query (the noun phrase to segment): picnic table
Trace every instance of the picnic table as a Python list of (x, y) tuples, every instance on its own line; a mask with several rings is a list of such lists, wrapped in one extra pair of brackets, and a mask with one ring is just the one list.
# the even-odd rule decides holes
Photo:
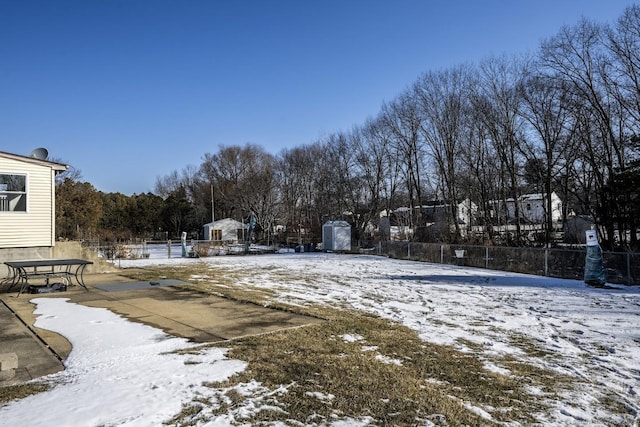
[(45, 282), (48, 284), (50, 279), (56, 277), (61, 278), (73, 286), (73, 278), (77, 284), (87, 290), (86, 284), (84, 283), (83, 276), (84, 271), (87, 266), (93, 264), (92, 261), (77, 259), (39, 259), (35, 260), (29, 260), (7, 261), (3, 263), (8, 266), (10, 271), (9, 276), (3, 282), (4, 284), (8, 283), (10, 289), (17, 285), (21, 286), (18, 295), (30, 286), (29, 279), (39, 278), (45, 278)]

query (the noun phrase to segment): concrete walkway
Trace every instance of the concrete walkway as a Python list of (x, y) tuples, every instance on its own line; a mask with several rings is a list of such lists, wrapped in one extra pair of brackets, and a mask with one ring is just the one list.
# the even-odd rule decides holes
[(72, 302), (88, 306), (106, 308), (129, 319), (158, 328), (172, 335), (186, 338), (195, 342), (215, 342), (315, 323), (322, 320), (247, 303), (242, 303), (188, 289), (177, 281), (137, 282), (116, 274), (97, 274), (84, 276), (89, 290), (74, 285), (64, 292), (45, 294), (23, 294), (18, 297), (15, 287), (11, 292), (0, 293), (0, 363), (2, 363), (2, 354), (17, 354), (18, 367), (0, 377), (0, 386), (20, 383), (64, 369), (63, 361), (72, 350), (71, 344), (61, 335), (35, 327), (34, 305), (29, 301), (35, 297), (56, 298), (67, 298)]

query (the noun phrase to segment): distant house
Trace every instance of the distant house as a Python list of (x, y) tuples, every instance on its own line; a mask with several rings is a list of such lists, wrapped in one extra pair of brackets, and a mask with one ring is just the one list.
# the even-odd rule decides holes
[[(539, 193), (522, 195), (519, 200), (520, 206), (520, 210), (524, 218), (530, 222), (536, 224), (544, 223), (546, 215), (545, 206), (547, 199), (543, 194)], [(562, 202), (559, 197), (555, 192), (550, 193), (551, 203), (551, 210), (550, 214), (552, 222), (560, 222), (562, 219)]]
[[(546, 216), (546, 197), (540, 193), (534, 193), (520, 196), (517, 202), (521, 221), (531, 224), (544, 224)], [(507, 221), (516, 221), (516, 216), (515, 211), (516, 203), (516, 199), (510, 198), (505, 200), (494, 200), (489, 202), (491, 209), (487, 216), (494, 218), (506, 218)], [(552, 221), (556, 223), (562, 221), (562, 202), (557, 193), (553, 192), (550, 194), (552, 207), (551, 216)]]
[(380, 214), (379, 230), (383, 238), (391, 240), (406, 240), (411, 238), (413, 234), (413, 230), (411, 218), (411, 210), (407, 207), (401, 207), (391, 211), (384, 210)]
[[(411, 217), (411, 209), (407, 207), (401, 207), (390, 212), (385, 211), (381, 212), (380, 229), (382, 235), (392, 240), (403, 240), (412, 238), (416, 231), (412, 221), (416, 219)], [(420, 210), (421, 215), (422, 229), (435, 227), (438, 228), (446, 228), (450, 216), (449, 211), (453, 205), (442, 201), (430, 201), (422, 203), (422, 206), (415, 208), (415, 210)], [(456, 204), (456, 211), (458, 224), (463, 235), (464, 235), (473, 222), (478, 210), (477, 205), (469, 199), (465, 199)], [(455, 228), (452, 224), (451, 231)]]
[(245, 235), (248, 225), (230, 218), (227, 218), (203, 225), (204, 233), (204, 241), (216, 241), (230, 243), (235, 243), (244, 242), (245, 238)]
[(0, 152), (0, 250), (11, 250), (13, 255), (3, 257), (12, 259), (37, 257), (48, 258), (52, 256), (52, 249), (55, 245), (55, 179), (56, 175), (68, 169), (67, 165), (49, 161), (44, 159)]
[[(446, 222), (449, 216), (449, 212), (452, 207), (451, 203), (446, 203), (439, 201), (430, 201), (422, 205), (420, 209), (423, 217), (423, 221), (427, 224), (434, 224), (440, 222)], [(456, 204), (456, 211), (458, 224), (463, 225), (470, 225), (478, 211), (477, 205), (468, 198), (461, 201)]]
[[(454, 233), (456, 230), (455, 224), (449, 224), (451, 214), (452, 204), (439, 201), (431, 201), (421, 205), (422, 221), (425, 225), (416, 231), (416, 236), (420, 238), (434, 238), (439, 239), (442, 234), (448, 232)], [(455, 205), (456, 219), (461, 236), (466, 236), (474, 222), (478, 211), (478, 207), (471, 199), (466, 198)]]

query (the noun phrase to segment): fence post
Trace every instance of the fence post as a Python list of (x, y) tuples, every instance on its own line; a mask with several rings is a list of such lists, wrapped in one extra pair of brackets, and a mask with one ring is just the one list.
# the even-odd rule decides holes
[(410, 241), (407, 241), (408, 246), (408, 250), (407, 252), (408, 254), (407, 259), (410, 260), (411, 256), (410, 245)]
[(440, 263), (443, 264), (444, 264), (444, 245), (442, 244), (440, 244)]
[(167, 241), (168, 251), (168, 258), (171, 258), (171, 240), (169, 240)]
[(485, 246), (485, 269), (488, 269), (489, 255), (489, 250), (488, 246)]
[(548, 276), (548, 251), (549, 251), (548, 247), (545, 247), (544, 262), (544, 275), (547, 276)]
[(631, 286), (632, 285), (631, 270), (631, 252), (627, 252), (627, 285)]

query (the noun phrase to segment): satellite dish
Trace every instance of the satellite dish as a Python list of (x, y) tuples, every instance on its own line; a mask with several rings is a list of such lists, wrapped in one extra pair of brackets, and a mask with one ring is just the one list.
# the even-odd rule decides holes
[(48, 156), (48, 150), (44, 148), (38, 148), (34, 150), (30, 153), (29, 157), (38, 159), (42, 160), (46, 160)]

